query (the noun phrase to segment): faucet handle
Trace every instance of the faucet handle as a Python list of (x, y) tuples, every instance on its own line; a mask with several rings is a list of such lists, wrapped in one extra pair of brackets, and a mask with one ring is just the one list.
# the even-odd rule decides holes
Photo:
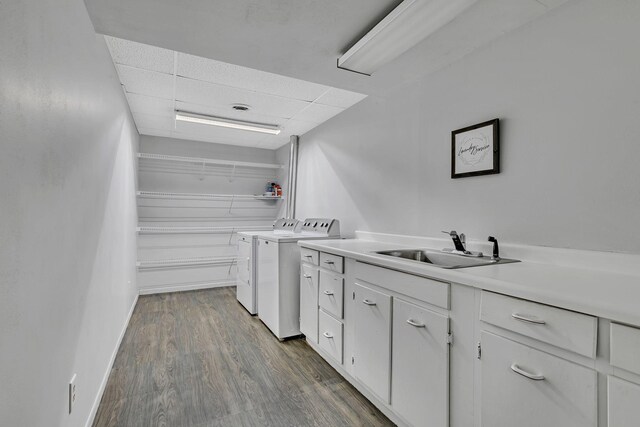
[(457, 233), (455, 230), (450, 231), (446, 231), (442, 230), (441, 232), (450, 236), (454, 236), (458, 234)]

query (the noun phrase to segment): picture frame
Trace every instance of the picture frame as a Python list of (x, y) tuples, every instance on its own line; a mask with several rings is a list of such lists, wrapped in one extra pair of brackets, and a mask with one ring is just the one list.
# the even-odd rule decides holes
[(485, 122), (452, 131), (451, 150), (451, 178), (454, 179), (466, 177), (495, 174), (500, 173), (500, 160), (499, 119), (497, 118)]

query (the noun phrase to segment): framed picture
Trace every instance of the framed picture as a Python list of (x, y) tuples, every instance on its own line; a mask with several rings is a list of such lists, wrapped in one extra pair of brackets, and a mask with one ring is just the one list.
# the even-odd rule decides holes
[(451, 178), (458, 178), (492, 174), (496, 174), (500, 172), (499, 154), (499, 119), (492, 120), (457, 130), (452, 132), (452, 153)]

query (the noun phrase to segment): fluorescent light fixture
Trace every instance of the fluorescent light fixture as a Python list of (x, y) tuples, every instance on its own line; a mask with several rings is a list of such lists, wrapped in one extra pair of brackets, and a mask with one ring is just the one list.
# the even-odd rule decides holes
[(274, 135), (278, 135), (281, 131), (276, 125), (257, 123), (231, 119), (205, 115), (194, 113), (176, 110), (176, 120), (180, 121), (217, 126), (241, 130), (265, 133)]
[(453, 20), (478, 0), (405, 0), (381, 21), (343, 55), (338, 60), (338, 68), (369, 75), (414, 46)]

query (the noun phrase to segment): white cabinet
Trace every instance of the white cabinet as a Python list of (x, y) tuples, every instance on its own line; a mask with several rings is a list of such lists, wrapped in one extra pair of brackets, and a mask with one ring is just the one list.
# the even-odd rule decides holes
[(392, 381), (391, 404), (395, 411), (413, 426), (444, 427), (448, 425), (449, 405), (448, 381), (449, 377), (449, 346), (448, 342), (449, 326), (449, 318), (444, 316), (394, 297), (393, 304)]
[[(640, 422), (640, 385), (616, 377), (608, 376), (608, 396), (607, 400), (608, 410), (608, 427), (637, 427)], [(611, 322), (610, 331), (610, 362), (616, 375), (627, 375), (625, 371), (640, 375), (640, 329)]]
[(237, 300), (252, 314), (256, 314), (257, 310), (255, 302), (256, 300), (254, 282), (252, 257), (253, 239), (249, 237), (240, 237), (237, 244), (238, 249), (236, 284)]
[(517, 333), (569, 350), (590, 358), (595, 358), (596, 354), (597, 328), (598, 323), (595, 317), (529, 301), (490, 292), (482, 290), (480, 320)]
[(319, 312), (319, 346), (331, 357), (341, 365), (343, 362), (343, 323), (321, 310)]
[(595, 371), (560, 358), (487, 332), (481, 332), (482, 353), (481, 358), (481, 425), (485, 427), (539, 427), (543, 426), (582, 427), (595, 427), (597, 423), (597, 376)]
[(343, 309), (344, 279), (343, 277), (333, 273), (324, 271), (320, 271), (319, 288), (319, 306), (337, 319), (343, 319)]
[(616, 323), (611, 323), (610, 330), (610, 361), (612, 366), (623, 369), (636, 374), (640, 374), (640, 329)]
[(390, 347), (391, 331), (391, 296), (355, 283), (354, 285), (355, 293), (354, 333), (355, 337), (354, 348), (354, 372), (357, 379), (385, 402), (389, 403), (390, 385), (391, 351)]
[(306, 336), (306, 338), (314, 343), (318, 343), (318, 284), (319, 272), (317, 267), (304, 263), (301, 266), (300, 289), (300, 332)]
[(264, 239), (258, 239), (258, 248), (257, 252), (258, 260), (258, 272), (257, 278), (258, 283), (257, 290), (258, 317), (278, 336), (279, 324), (279, 309), (280, 305), (279, 292), (279, 269), (278, 244)]
[(615, 377), (609, 376), (608, 379), (608, 427), (637, 427), (640, 422), (640, 386)]

